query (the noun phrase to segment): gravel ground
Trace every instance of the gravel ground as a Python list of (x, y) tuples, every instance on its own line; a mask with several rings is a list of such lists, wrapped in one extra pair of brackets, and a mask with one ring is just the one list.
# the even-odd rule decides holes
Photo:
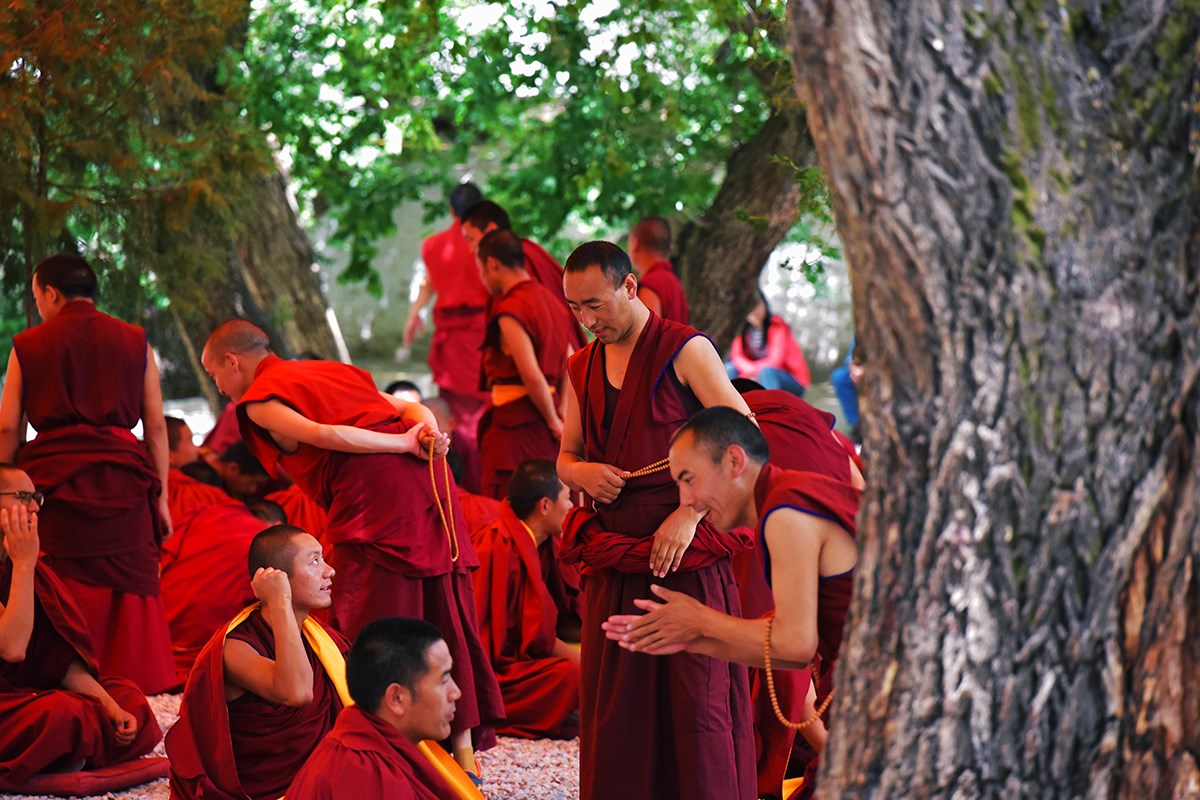
[[(484, 793), (489, 800), (578, 800), (578, 741), (526, 740), (500, 737), (497, 747), (479, 755), (485, 781)], [(169, 794), (167, 781), (163, 779), (127, 791), (97, 796), (86, 800), (166, 800)], [(180, 695), (158, 695), (148, 699), (164, 732), (176, 721)], [(0, 795), (25, 800), (53, 800), (49, 797)], [(161, 742), (154, 751), (154, 755), (165, 755)]]

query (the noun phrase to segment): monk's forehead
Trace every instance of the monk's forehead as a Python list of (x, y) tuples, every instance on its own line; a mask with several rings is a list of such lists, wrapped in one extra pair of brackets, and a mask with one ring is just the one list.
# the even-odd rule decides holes
[(608, 298), (619, 288), (620, 283), (615, 284), (599, 264), (593, 264), (580, 271), (568, 272), (564, 274), (564, 292), (570, 301), (580, 303), (595, 299)]
[(24, 471), (15, 467), (8, 467), (4, 468), (0, 468), (0, 483), (4, 488), (5, 491), (29, 491), (35, 489), (32, 481)]

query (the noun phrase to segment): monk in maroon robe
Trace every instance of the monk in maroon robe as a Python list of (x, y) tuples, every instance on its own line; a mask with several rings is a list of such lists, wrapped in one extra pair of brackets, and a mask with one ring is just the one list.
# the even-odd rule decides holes
[(83, 614), (64, 586), (38, 558), (37, 511), (39, 497), (27, 475), (8, 464), (0, 468), (0, 529), (3, 533), (3, 546), (0, 550), (0, 697), (0, 791), (19, 793), (31, 777), (48, 769), (96, 768), (138, 757), (152, 750), (162, 734), (144, 695), (127, 679), (99, 676)]
[[(20, 450), (18, 462), (47, 497), (41, 516), (41, 537), (47, 561), (84, 608), (102, 672), (131, 678), (148, 694), (163, 691), (175, 681), (166, 621), (159, 595), (158, 565), (161, 543), (169, 533), (170, 520), (164, 490), (168, 469), (168, 447), (157, 366), (143, 330), (102, 313), (95, 308), (96, 278), (87, 262), (78, 256), (57, 255), (38, 264), (31, 289), (44, 323), (15, 336), (0, 406), (0, 461), (14, 461), (25, 415), (39, 435)], [(130, 432), (140, 419), (144, 425), (145, 445)]]
[(331, 546), (327, 545), (325, 531), (329, 519), (324, 509), (302, 491), (294, 482), (286, 488), (266, 495), (266, 499), (276, 503), (282, 507), (288, 523), (297, 526), (310, 533), (327, 547), (327, 553), (331, 552)]
[(690, 313), (683, 286), (669, 260), (671, 249), (671, 233), (669, 223), (661, 217), (647, 217), (638, 222), (629, 233), (629, 255), (638, 278), (638, 297), (652, 311), (668, 320), (688, 324)]
[[(342, 575), (345, 588), (334, 598), (332, 624), (346, 635), (355, 635), (367, 622), (386, 614), (424, 617), (444, 632), (455, 660), (455, 679), (465, 693), (455, 720), (455, 755), (469, 771), (474, 767), (470, 730), (503, 718), (502, 702), (487, 656), (479, 640), (470, 571), (478, 564), (444, 458), (449, 441), (436, 428), (429, 409), (379, 392), (370, 374), (349, 365), (323, 361), (286, 362), (271, 353), (266, 335), (253, 324), (238, 319), (218, 327), (207, 343), (201, 360), (222, 393), (238, 399), (243, 436), (268, 471), (282, 466), (299, 487), (329, 513), (325, 539), (333, 546), (332, 563)], [(432, 480), (428, 458), (434, 459)]]
[(168, 732), (166, 746), (171, 765), (170, 784), (172, 798), (226, 797), (271, 800), (281, 797), (310, 753), (329, 730), (348, 699), (341, 685), (347, 641), (312, 618), (309, 612), (330, 605), (333, 570), (324, 562), (319, 542), (295, 526), (277, 525), (258, 534), (250, 545), (248, 560), (252, 592), (261, 602), (250, 607), (215, 632), (198, 657), (183, 694), (178, 722)]
[(552, 549), (554, 537), (572, 506), (569, 488), (559, 482), (553, 461), (534, 460), (521, 463), (513, 476), (497, 520), (472, 532), (472, 540), (482, 563), (474, 578), (482, 638), (489, 651), (504, 700), (507, 722), (497, 733), (526, 738), (574, 738), (579, 726), (573, 717), (579, 706), (579, 653), (557, 637), (559, 610), (542, 570), (541, 548)]
[(531, 459), (556, 459), (563, 426), (556, 394), (570, 354), (572, 331), (579, 329), (568, 311), (541, 285), (531, 280), (519, 240), (509, 231), (496, 230), (484, 236), (476, 253), (483, 281), (494, 296), (484, 342), (483, 377), (492, 394), (492, 405), (480, 422), (483, 494), (496, 498), (504, 498), (509, 478), (519, 463)]
[(679, 501), (679, 493), (662, 467), (671, 433), (698, 408), (725, 403), (746, 414), (750, 411), (730, 384), (714, 346), (695, 330), (654, 315), (638, 299), (629, 259), (618, 246), (596, 241), (579, 247), (567, 262), (564, 288), (578, 320), (596, 335), (596, 341), (573, 356), (569, 366), (571, 385), (558, 470), (565, 484), (586, 494), (596, 510), (574, 510), (564, 529), (563, 559), (582, 563), (581, 798), (752, 798), (756, 787), (747, 676), (744, 667), (688, 652), (658, 660), (627, 651), (606, 640), (600, 624), (611, 615), (632, 613), (634, 599), (647, 595), (653, 580), (734, 615), (740, 611), (729, 555), (752, 544), (749, 531), (721, 534)]
[(347, 659), (346, 680), (355, 705), (343, 711), (329, 735), (318, 745), (288, 791), (288, 796), (313, 800), (363, 800), (368, 797), (407, 800), (456, 800), (460, 798), (483, 798), (465, 774), (445, 758), (437, 742), (449, 736), (460, 690), (451, 678), (452, 661), (447, 644), (436, 628), (421, 620), (392, 617), (373, 621), (360, 632)]
[[(850, 481), (811, 472), (782, 470), (766, 462), (770, 453), (765, 437), (757, 427), (730, 409), (710, 408), (696, 414), (675, 436), (670, 451), (670, 470), (679, 487), (682, 502), (702, 513), (719, 529), (756, 525), (775, 602), (775, 615), (760, 619), (741, 619), (706, 606), (681, 593), (656, 585), (652, 591), (662, 602), (643, 598), (634, 602), (646, 615), (615, 615), (603, 624), (608, 636), (628, 651), (653, 655), (697, 652), (769, 669), (813, 669), (815, 681), (800, 722), (801, 732), (819, 753), (824, 745), (834, 670), (852, 590), (854, 568), (857, 561), (856, 517), (862, 491)], [(798, 797), (811, 797), (816, 787), (817, 758), (810, 762)]]
[(173, 416), (166, 416), (164, 420), (166, 427), (168, 443), (168, 461), (170, 469), (177, 469), (188, 463), (198, 460), (201, 456), (199, 447), (194, 443), (194, 434), (184, 419)]

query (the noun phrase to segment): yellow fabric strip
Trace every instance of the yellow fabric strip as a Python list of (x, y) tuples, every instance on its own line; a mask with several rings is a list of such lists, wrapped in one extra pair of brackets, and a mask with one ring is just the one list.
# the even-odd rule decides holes
[[(513, 402), (527, 396), (528, 392), (523, 384), (498, 384), (492, 386), (491, 392), (493, 405), (498, 406)], [(549, 387), (551, 395), (556, 395), (556, 387)]]
[(457, 795), (464, 800), (485, 800), (484, 796), (474, 784), (467, 774), (453, 757), (435, 742), (427, 740), (418, 743), (418, 748), (425, 756), (436, 770)]

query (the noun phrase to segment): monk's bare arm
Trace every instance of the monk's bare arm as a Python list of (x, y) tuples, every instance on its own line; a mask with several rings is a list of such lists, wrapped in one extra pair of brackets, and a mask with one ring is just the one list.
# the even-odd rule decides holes
[(35, 613), (34, 576), (39, 548), (36, 514), (26, 514), (24, 508), (15, 506), (11, 509), (0, 509), (0, 528), (4, 536), (4, 547), (12, 564), (12, 578), (6, 605), (0, 603), (0, 660), (11, 663), (17, 663), (24, 660), (32, 633)]
[(146, 361), (142, 401), (142, 419), (144, 440), (159, 478), (161, 487), (159, 511), (167, 527), (168, 535), (172, 529), (173, 522), (170, 517), (167, 501), (167, 486), (169, 466), (169, 446), (161, 392), (160, 376), (152, 348), (147, 344)]
[(21, 436), (24, 412), (23, 405), (23, 377), (15, 347), (10, 354), (3, 391), (0, 397), (0, 462), (15, 463)]
[(261, 612), (270, 625), (274, 636), (275, 660), (260, 655), (246, 642), (231, 638), (226, 640), (223, 654), (228, 700), (248, 690), (270, 702), (291, 707), (301, 707), (313, 701), (313, 671), (303, 644), (300, 628), (292, 607), (290, 586), (286, 572), (269, 568), (260, 568), (252, 581), (255, 596), (263, 601)]
[(646, 307), (657, 315), (662, 316), (662, 302), (657, 292), (644, 286), (639, 285), (637, 295)]
[(421, 403), (409, 401), (381, 391), (380, 395), (391, 405), (405, 422), (410, 425), (423, 424), (432, 430), (437, 430), (437, 424), (436, 417), (430, 409)]
[(531, 339), (522, 325), (513, 316), (503, 315), (498, 320), (502, 340), (515, 362), (523, 384), (530, 398), (555, 436), (561, 438), (563, 426), (562, 421), (559, 417), (550, 388), (538, 362)]
[(560, 480), (574, 491), (581, 491), (600, 502), (611, 502), (616, 499), (624, 485), (626, 473), (611, 465), (586, 460), (577, 396), (568, 379), (567, 392), (567, 407), (564, 419), (560, 452), (557, 462), (557, 469)]
[(121, 707), (91, 674), (79, 659), (75, 659), (69, 666), (61, 685), (65, 689), (93, 697), (99, 700), (115, 729), (118, 743), (125, 745), (133, 741), (138, 729), (137, 719), (130, 713)]
[(423, 332), (424, 324), (420, 314), (433, 297), (435, 292), (426, 267), (426, 271), (416, 299), (412, 303), (403, 333), (403, 341), (405, 346), (409, 346)]
[(750, 409), (730, 381), (722, 361), (711, 341), (703, 336), (694, 336), (683, 347), (674, 360), (673, 365), (680, 382), (689, 388), (704, 407), (728, 406), (744, 414), (750, 414)]
[(277, 400), (246, 403), (246, 413), (253, 422), (268, 431), (277, 444), (286, 452), (293, 452), (300, 442), (327, 450), (351, 453), (420, 453), (419, 436), (424, 427), (414, 427), (402, 434), (385, 433), (341, 425), (327, 425), (314, 422)]

